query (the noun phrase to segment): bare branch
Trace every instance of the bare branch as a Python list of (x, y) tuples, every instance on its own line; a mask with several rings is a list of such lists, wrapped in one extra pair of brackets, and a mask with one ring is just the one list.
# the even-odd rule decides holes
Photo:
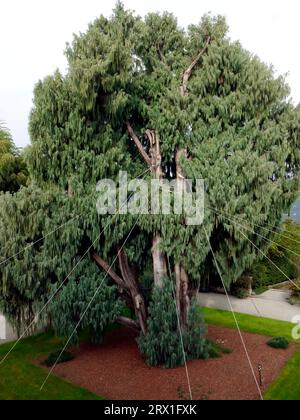
[(127, 287), (122, 278), (117, 275), (110, 267), (108, 263), (103, 260), (100, 256), (95, 253), (94, 252), (92, 256), (97, 265), (99, 266), (108, 274), (121, 289), (126, 289)]
[(151, 167), (151, 160), (150, 158), (144, 149), (144, 148), (136, 134), (134, 132), (129, 122), (127, 120), (126, 124), (128, 133), (136, 145), (141, 155), (149, 167), (150, 165)]
[(202, 49), (183, 74), (182, 78), (182, 82), (180, 88), (180, 92), (182, 97), (185, 97), (187, 94), (187, 85), (190, 77), (194, 68), (197, 64), (203, 55), (207, 50), (208, 47), (211, 42), (211, 37), (209, 36), (203, 49)]
[(139, 324), (135, 321), (129, 318), (125, 317), (119, 317), (118, 316), (117, 321), (119, 324), (132, 329), (138, 332), (140, 332), (140, 328)]

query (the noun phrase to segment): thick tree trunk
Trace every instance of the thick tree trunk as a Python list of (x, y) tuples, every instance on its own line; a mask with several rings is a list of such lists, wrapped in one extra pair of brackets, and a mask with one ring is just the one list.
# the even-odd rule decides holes
[(73, 198), (74, 197), (74, 193), (72, 185), (70, 179), (68, 182), (68, 196), (69, 198)]
[(190, 300), (188, 292), (188, 276), (184, 268), (179, 264), (175, 264), (176, 286), (176, 298), (178, 311), (179, 311), (181, 326), (184, 330), (187, 327), (189, 310), (190, 308)]
[(166, 258), (164, 254), (160, 251), (161, 237), (158, 233), (153, 237), (152, 247), (153, 269), (154, 278), (154, 282), (155, 286), (159, 287), (163, 287), (163, 281), (167, 276), (167, 269)]
[[(177, 263), (175, 266), (176, 286), (176, 292), (177, 306), (179, 313), (181, 326), (183, 329), (187, 327), (188, 316), (190, 305), (190, 300), (188, 292), (188, 276), (186, 271), (182, 264)], [(184, 175), (181, 163), (181, 159), (184, 157), (187, 157), (187, 149), (181, 149), (176, 152), (176, 158), (175, 156), (176, 164), (176, 173), (177, 185), (178, 189), (184, 193), (187, 191), (187, 184)]]
[[(136, 145), (138, 150), (140, 154), (143, 158), (146, 164), (148, 165), (152, 175), (155, 179), (159, 180), (163, 178), (162, 164), (162, 160), (160, 148), (160, 142), (159, 138), (157, 134), (154, 130), (146, 130), (146, 134), (149, 140), (150, 144), (150, 151), (148, 155), (138, 137), (134, 132), (129, 122), (127, 120), (127, 130), (130, 136)], [(153, 237), (152, 244), (152, 258), (153, 262), (154, 284), (158, 287), (162, 287), (163, 283), (163, 279), (167, 276), (167, 267), (165, 254), (160, 250), (160, 245), (162, 241), (161, 236), (159, 232), (155, 232)]]
[(124, 250), (118, 250), (120, 270), (122, 274), (122, 278), (110, 268), (109, 264), (102, 259), (101, 257), (94, 253), (93, 258), (99, 267), (101, 267), (111, 278), (115, 282), (122, 297), (130, 307), (134, 308), (138, 323), (132, 321), (129, 325), (129, 321), (122, 317), (117, 321), (131, 327), (139, 325), (142, 332), (146, 335), (147, 323), (147, 311), (144, 299), (139, 289), (138, 282), (132, 270), (129, 265), (127, 256)]
[(136, 316), (139, 321), (140, 326), (143, 334), (145, 335), (147, 330), (147, 311), (144, 299), (139, 288), (138, 282), (134, 275), (132, 269), (130, 268), (127, 256), (124, 250), (119, 250), (118, 254), (119, 256), (119, 264), (123, 279), (129, 290), (133, 303), (134, 307)]
[[(162, 240), (161, 236), (159, 232), (155, 232), (152, 242), (152, 253), (153, 265), (154, 283), (156, 287), (163, 287), (163, 281), (167, 276), (167, 268), (166, 257), (164, 253), (160, 249)], [(150, 142), (150, 148), (151, 170), (152, 174), (155, 179), (160, 180), (163, 178), (162, 163), (162, 159), (160, 149), (160, 141), (158, 135), (153, 131), (147, 130), (146, 134)]]

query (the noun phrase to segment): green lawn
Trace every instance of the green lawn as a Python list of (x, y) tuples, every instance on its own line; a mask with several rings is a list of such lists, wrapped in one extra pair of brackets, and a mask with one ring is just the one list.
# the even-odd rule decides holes
[[(37, 366), (33, 365), (32, 361), (41, 355), (46, 355), (50, 352), (58, 349), (61, 345), (58, 339), (54, 338), (51, 334), (44, 334), (23, 340), (18, 344), (10, 356), (4, 362), (0, 367), (0, 400), (96, 400), (100, 398), (85, 390), (64, 381), (52, 375), (41, 392), (40, 388), (47, 375), (47, 371)], [(7, 353), (13, 344), (5, 344), (0, 346), (0, 361)]]
[(281, 373), (275, 382), (269, 388), (264, 396), (266, 400), (300, 400), (300, 350), (299, 348), (295, 355), (290, 360), (285, 368)]
[[(272, 337), (279, 336), (286, 337), (290, 341), (292, 340), (291, 333), (293, 326), (293, 324), (284, 321), (280, 321), (248, 315), (246, 314), (236, 313), (236, 317), (238, 321), (240, 327), (242, 331), (264, 335)], [(208, 308), (204, 308), (205, 320), (209, 324), (217, 325), (235, 329), (236, 325), (233, 317), (231, 312), (227, 311)]]
[[(300, 346), (295, 354), (289, 361), (284, 369), (276, 380), (267, 391), (263, 397), (267, 400), (300, 400)], [(237, 313), (236, 316), (241, 329), (246, 332), (255, 333), (273, 337), (276, 336), (281, 336), (285, 337), (291, 341), (291, 331), (294, 325), (287, 322), (273, 320)], [(227, 327), (236, 329), (236, 325), (231, 312), (207, 308), (203, 308), (206, 321), (209, 324)]]

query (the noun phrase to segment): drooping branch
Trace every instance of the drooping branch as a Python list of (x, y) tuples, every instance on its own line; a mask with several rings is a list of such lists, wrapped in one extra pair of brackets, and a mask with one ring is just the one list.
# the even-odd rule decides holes
[(182, 76), (182, 80), (180, 88), (180, 92), (182, 97), (185, 97), (187, 94), (187, 86), (193, 70), (201, 58), (207, 50), (208, 47), (211, 42), (211, 37), (209, 36), (206, 41), (204, 48), (200, 51), (196, 57), (185, 71)]
[(144, 148), (138, 137), (133, 130), (128, 120), (126, 123), (128, 133), (136, 145), (139, 151), (139, 152), (149, 167), (151, 166), (151, 160)]

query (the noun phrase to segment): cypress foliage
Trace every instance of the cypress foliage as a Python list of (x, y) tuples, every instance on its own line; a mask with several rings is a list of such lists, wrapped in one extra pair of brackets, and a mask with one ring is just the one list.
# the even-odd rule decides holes
[[(107, 280), (103, 277), (99, 276), (99, 272), (96, 266), (88, 262), (85, 262), (63, 290), (51, 304), (50, 311), (51, 322), (57, 335), (69, 337), (72, 335), (72, 339), (73, 343), (78, 343), (81, 332), (88, 332), (93, 341), (100, 343), (103, 337), (103, 333), (108, 326), (114, 323), (121, 314), (123, 308), (123, 304), (121, 300), (117, 298), (116, 287), (107, 284)], [(82, 321), (76, 331), (75, 328), (82, 317)], [(95, 293), (99, 287), (99, 293)]]
[(184, 364), (184, 353), (187, 361), (195, 359), (205, 358), (209, 358), (209, 344), (205, 338), (206, 328), (203, 318), (195, 300), (192, 301), (191, 307), (189, 314), (188, 327), (182, 331), (182, 337), (180, 334), (181, 327), (179, 327), (175, 296), (174, 297), (172, 281), (166, 280), (163, 288), (154, 288), (149, 308), (148, 328), (146, 336), (140, 336), (137, 341), (141, 352), (145, 355), (147, 363), (154, 366), (162, 364), (167, 368), (172, 368)]
[(26, 185), (27, 178), (28, 174), (24, 160), (19, 151), (15, 146), (9, 130), (0, 124), (0, 191), (5, 192), (9, 191), (11, 192), (15, 192), (22, 186)]
[[(282, 230), (275, 235), (272, 243), (268, 251), (269, 260), (264, 258), (257, 261), (252, 267), (251, 274), (253, 277), (253, 289), (259, 289), (287, 281), (287, 277), (284, 276), (283, 273), (291, 279), (299, 279), (300, 275), (300, 224), (288, 218), (281, 226)], [(280, 272), (274, 265), (275, 265), (280, 268)]]

